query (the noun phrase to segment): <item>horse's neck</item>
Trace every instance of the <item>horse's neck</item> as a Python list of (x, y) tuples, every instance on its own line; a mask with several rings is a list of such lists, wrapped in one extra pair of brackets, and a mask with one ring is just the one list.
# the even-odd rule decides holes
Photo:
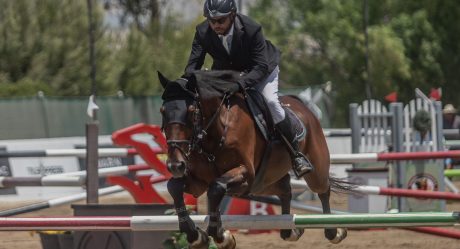
[(200, 102), (199, 106), (202, 120), (201, 124), (201, 128), (205, 133), (205, 141), (204, 145), (209, 148), (212, 148), (217, 145), (216, 140), (221, 138), (222, 133), (220, 128), (222, 125), (220, 119), (221, 112), (224, 111), (223, 104), (221, 108), (221, 99), (217, 98), (213, 98), (211, 99), (207, 99), (198, 101)]
[(212, 98), (210, 99), (201, 99), (200, 102), (201, 114), (205, 121), (205, 122), (209, 122), (211, 118), (215, 115), (216, 112), (220, 112), (221, 110), (220, 106), (222, 100), (219, 98)]

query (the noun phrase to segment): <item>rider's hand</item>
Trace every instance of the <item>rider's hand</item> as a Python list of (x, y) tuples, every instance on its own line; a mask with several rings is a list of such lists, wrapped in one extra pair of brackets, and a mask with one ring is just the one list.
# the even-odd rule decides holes
[(239, 84), (234, 84), (232, 85), (227, 89), (226, 93), (230, 95), (235, 94), (233, 93), (239, 92), (241, 88)]

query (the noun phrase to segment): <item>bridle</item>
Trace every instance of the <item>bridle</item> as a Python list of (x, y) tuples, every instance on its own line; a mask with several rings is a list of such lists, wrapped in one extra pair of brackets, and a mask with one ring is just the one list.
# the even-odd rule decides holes
[[(208, 135), (208, 131), (211, 126), (217, 119), (224, 105), (225, 105), (227, 110), (225, 120), (224, 127), (224, 131), (221, 137), (219, 144), (220, 149), (223, 145), (227, 133), (228, 127), (228, 118), (230, 107), (230, 103), (229, 99), (234, 94), (228, 94), (226, 93), (223, 97), (216, 111), (207, 123), (206, 125), (203, 125), (204, 121), (204, 117), (202, 115), (200, 102), (198, 100), (199, 95), (195, 93), (194, 110), (192, 118), (193, 132), (192, 136), (190, 140), (182, 139), (171, 139), (167, 140), (167, 144), (170, 149), (177, 149), (186, 160), (188, 161), (192, 152), (196, 152), (205, 156), (210, 164), (214, 164), (216, 158), (214, 154), (206, 151), (203, 147), (203, 142), (204, 138)], [(187, 150), (183, 149), (183, 144), (189, 145)]]
[[(167, 144), (169, 149), (175, 149), (179, 150), (183, 157), (188, 161), (189, 159), (190, 154), (190, 141), (188, 140), (170, 139), (172, 140), (167, 140)], [(181, 144), (188, 144), (189, 146), (188, 146), (189, 148), (187, 152), (182, 148)]]

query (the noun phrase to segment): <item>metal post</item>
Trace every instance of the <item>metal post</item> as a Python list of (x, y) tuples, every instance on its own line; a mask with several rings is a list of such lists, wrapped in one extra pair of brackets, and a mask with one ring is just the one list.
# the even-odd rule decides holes
[[(432, 121), (437, 123), (436, 124), (436, 128), (435, 132), (437, 133), (436, 140), (437, 141), (432, 141), (432, 142), (437, 144), (437, 147), (438, 151), (442, 151), (444, 147), (443, 142), (444, 137), (442, 127), (443, 116), (442, 115), (442, 103), (439, 101), (433, 101), (433, 107), (435, 114), (435, 120)], [(440, 167), (439, 171), (439, 190), (441, 191), (445, 191), (446, 187), (452, 187), (448, 185), (451, 183), (449, 179), (444, 176), (444, 167)], [(445, 202), (441, 202), (441, 210), (445, 210), (446, 208), (446, 202), (444, 201)], [(440, 165), (444, 165), (444, 164), (443, 160), (438, 160), (438, 161)], [(447, 181), (445, 180), (442, 179), (447, 179)]]
[(442, 128), (442, 119), (443, 121), (442, 112), (442, 105), (440, 101), (435, 101), (437, 102), (433, 102), (434, 106), (435, 115), (436, 118), (435, 123), (436, 121), (436, 126), (437, 140), (432, 142), (437, 144), (438, 151), (444, 150), (443, 149), (443, 136), (444, 136)]
[(87, 150), (86, 163), (86, 171), (87, 176), (86, 181), (87, 203), (90, 204), (98, 204), (98, 191), (99, 187), (98, 164), (98, 140), (99, 122), (96, 120), (92, 120), (86, 124), (86, 146)]
[(360, 119), (358, 115), (358, 104), (356, 103), (351, 103), (349, 107), (349, 119), (351, 131), (351, 133), (352, 153), (360, 153), (359, 148), (361, 140), (361, 128)]
[[(392, 136), (393, 152), (402, 152), (403, 150), (403, 107), (402, 103), (390, 103), (390, 111), (392, 114)], [(395, 164), (397, 177), (396, 178), (396, 188), (402, 188), (402, 183), (405, 176), (401, 163), (401, 161), (395, 161), (394, 164)], [(397, 197), (397, 206), (400, 211), (402, 207), (402, 201), (401, 197)]]
[(88, 12), (88, 20), (89, 26), (88, 30), (89, 34), (89, 56), (90, 68), (91, 90), (91, 95), (88, 110), (88, 115), (92, 118), (86, 125), (86, 144), (87, 148), (86, 165), (87, 176), (86, 180), (87, 202), (89, 204), (98, 204), (98, 191), (99, 187), (98, 164), (98, 138), (99, 124), (96, 111), (98, 108), (95, 103), (96, 93), (96, 73), (95, 50), (95, 37), (94, 33), (95, 27), (93, 19), (93, 0), (87, 0)]

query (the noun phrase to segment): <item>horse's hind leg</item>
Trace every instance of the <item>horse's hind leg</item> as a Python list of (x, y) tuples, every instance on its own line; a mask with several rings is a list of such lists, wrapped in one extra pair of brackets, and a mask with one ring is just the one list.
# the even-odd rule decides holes
[[(338, 228), (340, 229), (334, 228), (329, 228), (325, 229), (325, 237), (332, 243), (336, 244), (340, 242), (347, 237), (347, 230), (343, 228)], [(319, 194), (318, 195), (320, 199), (322, 206), (324, 215), (325, 214), (331, 214), (330, 203), (329, 204), (330, 194), (330, 186), (329, 188), (326, 192)]]
[[(281, 190), (279, 195), (278, 196), (280, 200), (281, 204), (282, 214), (290, 214), (290, 210), (291, 204), (290, 204), (292, 197), (290, 181), (290, 176), (288, 173), (286, 176), (281, 179), (278, 183), (279, 189)], [(280, 236), (283, 240), (288, 241), (296, 241), (301, 237), (305, 230), (296, 228), (297, 229), (284, 229), (280, 230)]]
[(208, 235), (203, 231), (195, 226), (194, 222), (192, 221), (186, 208), (183, 196), (184, 192), (185, 182), (185, 178), (172, 178), (168, 181), (167, 186), (168, 190), (174, 201), (174, 206), (178, 215), (180, 232), (186, 233), (190, 248), (208, 248), (209, 242)]
[(221, 178), (219, 178), (209, 186), (208, 193), (208, 204), (209, 224), (207, 230), (208, 235), (212, 237), (216, 243), (218, 248), (232, 249), (236, 247), (236, 242), (232, 234), (228, 230), (224, 230), (222, 226), (221, 216), (219, 208), (221, 202), (223, 198), (227, 191), (227, 182)]

